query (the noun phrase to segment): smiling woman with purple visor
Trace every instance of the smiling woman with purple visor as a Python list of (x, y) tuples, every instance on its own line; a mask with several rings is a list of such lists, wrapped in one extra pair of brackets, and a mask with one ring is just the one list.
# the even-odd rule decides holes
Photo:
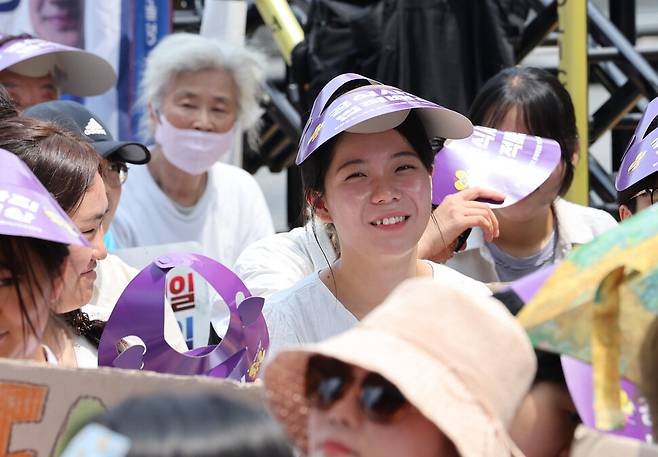
[(301, 170), (305, 198), (311, 214), (322, 221), (334, 223), (340, 247), (339, 258), (326, 268), (307, 277), (291, 288), (278, 293), (266, 300), (264, 311), (270, 333), (270, 355), (288, 345), (320, 341), (352, 327), (378, 304), (403, 280), (413, 277), (433, 277), (439, 281), (447, 281), (484, 294), (489, 294), (487, 287), (442, 265), (418, 259), (418, 243), (428, 224), (431, 213), (431, 177), (434, 154), (430, 144), (431, 138), (464, 138), (472, 133), (472, 125), (464, 116), (390, 86), (376, 84), (357, 75), (342, 75), (329, 82), (317, 98), (301, 139), (297, 160)]
[(65, 278), (71, 277), (65, 272), (74, 268), (69, 257), (70, 249), (75, 249), (90, 258), (88, 243), (73, 223), (23, 162), (11, 152), (0, 149), (0, 164), (3, 170), (0, 180), (0, 357), (29, 359), (56, 364), (57, 360), (50, 348), (43, 344), (42, 340), (54, 306), (63, 292)]

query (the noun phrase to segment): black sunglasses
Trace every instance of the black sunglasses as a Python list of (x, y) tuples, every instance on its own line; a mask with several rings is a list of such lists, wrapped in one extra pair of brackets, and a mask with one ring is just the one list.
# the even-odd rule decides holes
[[(306, 374), (305, 393), (311, 407), (323, 411), (328, 410), (345, 395), (354, 381), (353, 369), (350, 365), (335, 359), (316, 355), (309, 358)], [(359, 405), (369, 420), (379, 423), (387, 423), (397, 418), (399, 413), (408, 402), (401, 392), (392, 384), (379, 374), (370, 372), (363, 379), (360, 385), (359, 398)]]

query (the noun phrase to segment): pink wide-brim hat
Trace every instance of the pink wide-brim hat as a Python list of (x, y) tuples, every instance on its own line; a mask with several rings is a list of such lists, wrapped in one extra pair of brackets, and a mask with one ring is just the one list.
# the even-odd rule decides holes
[(536, 369), (536, 357), (525, 332), (506, 308), (493, 298), (476, 296), (430, 279), (411, 279), (402, 284), (379, 306), (356, 327), (318, 344), (305, 345), (280, 352), (266, 368), (264, 379), (271, 409), (287, 430), (296, 447), (304, 453), (308, 452), (307, 426), (309, 409), (304, 390), (306, 365), (310, 356), (318, 354), (337, 359), (380, 374), (393, 383), (416, 408), (451, 440), (462, 457), (485, 457), (523, 455), (513, 443), (507, 431), (519, 405), (530, 388)]

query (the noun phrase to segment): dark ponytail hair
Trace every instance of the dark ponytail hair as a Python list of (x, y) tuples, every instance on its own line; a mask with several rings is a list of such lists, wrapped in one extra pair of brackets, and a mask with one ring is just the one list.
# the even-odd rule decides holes
[(106, 322), (99, 320), (91, 320), (87, 314), (80, 309), (78, 309), (59, 315), (70, 327), (76, 335), (84, 337), (88, 341), (96, 348), (99, 348), (100, 341)]
[(556, 77), (542, 69), (530, 67), (512, 67), (503, 70), (488, 80), (478, 93), (470, 109), (469, 117), (474, 125), (496, 128), (513, 109), (518, 109), (517, 114), (530, 134), (553, 139), (559, 143), (562, 155), (561, 160), (565, 167), (565, 172), (559, 193), (561, 197), (569, 190), (574, 174), (573, 158), (578, 149), (578, 135), (574, 108), (570, 95)]

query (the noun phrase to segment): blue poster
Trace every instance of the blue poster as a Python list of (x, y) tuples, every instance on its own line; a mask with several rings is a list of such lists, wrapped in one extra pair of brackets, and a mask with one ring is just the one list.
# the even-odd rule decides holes
[(139, 139), (139, 113), (135, 106), (138, 96), (138, 87), (141, 77), (145, 58), (149, 53), (163, 37), (170, 33), (172, 20), (172, 9), (171, 0), (122, 0), (121, 15), (121, 28), (118, 89), (119, 119), (119, 134), (121, 139)]

